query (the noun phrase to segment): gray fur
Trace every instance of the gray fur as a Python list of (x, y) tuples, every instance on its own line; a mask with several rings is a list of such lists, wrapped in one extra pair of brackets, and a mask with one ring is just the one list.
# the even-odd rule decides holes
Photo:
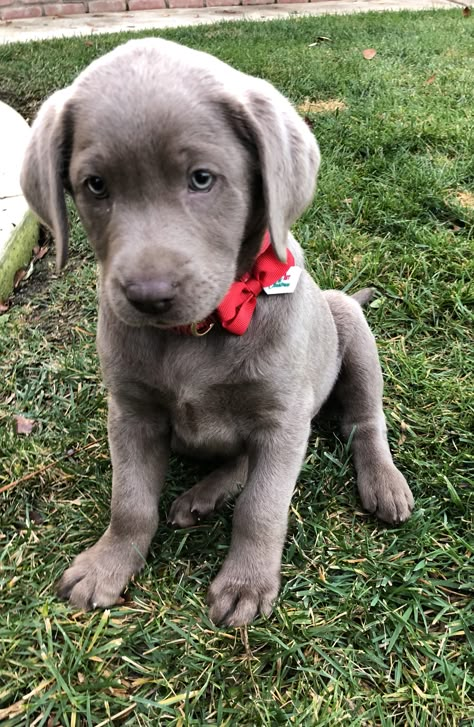
[[(216, 622), (234, 626), (249, 623), (258, 613), (269, 614), (279, 589), (281, 560), (290, 502), (306, 450), (311, 421), (332, 392), (341, 407), (343, 434), (351, 439), (362, 505), (387, 523), (401, 523), (410, 516), (414, 501), (404, 478), (394, 465), (388, 448), (382, 404), (382, 377), (374, 340), (359, 305), (371, 297), (364, 290), (353, 299), (336, 291), (321, 292), (305, 270), (293, 295), (259, 296), (252, 324), (241, 338), (216, 327), (202, 339), (179, 334), (169, 328), (206, 319), (224, 296), (233, 280), (251, 267), (266, 228), (270, 229), (276, 254), (283, 260), (287, 244), (303, 268), (303, 252), (288, 230), (313, 197), (320, 153), (312, 134), (291, 106), (269, 83), (242, 74), (210, 56), (161, 39), (148, 39), (129, 42), (91, 64), (70, 87), (53, 95), (39, 111), (22, 171), (23, 190), (31, 206), (56, 237), (59, 268), (66, 259), (67, 225), (64, 190), (71, 192), (100, 266), (98, 350), (109, 397), (108, 427), (113, 473), (110, 527), (95, 545), (78, 556), (60, 579), (59, 593), (81, 608), (114, 605), (131, 577), (141, 569), (158, 523), (158, 505), (171, 448), (184, 453), (224, 458), (221, 467), (174, 502), (168, 517), (175, 526), (187, 527), (212, 513), (225, 499), (238, 492), (229, 554), (209, 590), (210, 616)], [(187, 178), (197, 168), (211, 169), (217, 181), (209, 192), (190, 192)], [(133, 290), (148, 299), (165, 290), (153, 313), (140, 311), (128, 298)], [(106, 179), (109, 196), (96, 200), (84, 183), (91, 174)]]

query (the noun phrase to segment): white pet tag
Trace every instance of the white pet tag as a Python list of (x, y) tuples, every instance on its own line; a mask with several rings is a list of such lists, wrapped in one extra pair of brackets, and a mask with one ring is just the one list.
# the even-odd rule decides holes
[(287, 271), (280, 279), (270, 286), (264, 287), (263, 289), (268, 295), (279, 294), (293, 293), (298, 283), (302, 271), (300, 267), (296, 266), (292, 266)]

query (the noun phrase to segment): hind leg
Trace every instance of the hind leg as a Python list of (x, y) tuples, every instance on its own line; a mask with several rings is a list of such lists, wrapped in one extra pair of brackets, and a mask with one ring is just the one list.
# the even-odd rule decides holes
[(168, 517), (168, 521), (173, 527), (182, 528), (192, 527), (211, 515), (227, 500), (237, 493), (245, 484), (247, 479), (248, 457), (243, 455), (229, 461), (221, 466), (176, 499), (172, 504)]
[(413, 497), (404, 477), (394, 465), (387, 441), (385, 418), (382, 407), (383, 379), (374, 337), (357, 302), (336, 291), (327, 291), (326, 295), (337, 326), (341, 348), (342, 358), (341, 370), (334, 391), (341, 414), (341, 425), (343, 436), (347, 439), (351, 438), (351, 445), (357, 476), (357, 485), (364, 508), (385, 522), (392, 524), (402, 523), (409, 518), (414, 506)]

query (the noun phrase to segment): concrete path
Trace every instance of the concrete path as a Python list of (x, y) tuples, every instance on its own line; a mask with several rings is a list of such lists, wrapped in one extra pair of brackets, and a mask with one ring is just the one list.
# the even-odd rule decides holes
[(29, 210), (20, 188), (19, 177), (23, 156), (30, 134), (30, 128), (22, 116), (6, 104), (0, 101), (0, 267), (0, 303), (7, 299), (12, 289), (16, 272), (30, 261), (33, 248), (38, 238), (38, 223)]
[(58, 37), (69, 37), (94, 33), (111, 33), (115, 32), (166, 28), (244, 19), (255, 20), (266, 20), (276, 18), (285, 18), (303, 15), (316, 15), (405, 9), (410, 10), (445, 8), (454, 7), (448, 0), (325, 0), (314, 3), (298, 3), (255, 6), (238, 6), (214, 8), (160, 10), (92, 15), (71, 16), (60, 18), (53, 17), (11, 21), (7, 24), (0, 24), (0, 44)]

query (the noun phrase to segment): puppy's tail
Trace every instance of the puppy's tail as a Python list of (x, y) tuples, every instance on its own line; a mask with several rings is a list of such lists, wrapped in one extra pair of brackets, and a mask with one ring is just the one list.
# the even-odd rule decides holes
[(363, 306), (370, 302), (374, 297), (376, 292), (376, 288), (364, 288), (355, 293), (351, 297), (361, 306)]

